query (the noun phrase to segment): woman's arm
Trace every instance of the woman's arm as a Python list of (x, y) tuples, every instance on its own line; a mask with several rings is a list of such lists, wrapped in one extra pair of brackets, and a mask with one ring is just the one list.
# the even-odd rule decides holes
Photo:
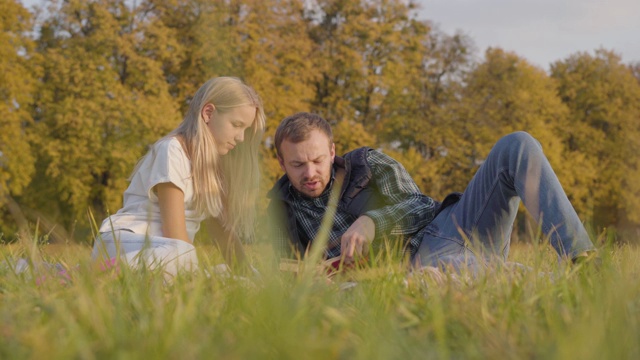
[(186, 229), (186, 225), (184, 199), (184, 194), (181, 189), (172, 183), (160, 183), (155, 186), (155, 190), (158, 198), (162, 224), (162, 232), (164, 237), (182, 240), (190, 243)]
[(236, 265), (243, 265), (247, 264), (247, 258), (242, 244), (239, 238), (225, 229), (216, 218), (208, 218), (206, 223), (209, 234), (214, 241), (218, 246), (227, 264), (233, 268)]

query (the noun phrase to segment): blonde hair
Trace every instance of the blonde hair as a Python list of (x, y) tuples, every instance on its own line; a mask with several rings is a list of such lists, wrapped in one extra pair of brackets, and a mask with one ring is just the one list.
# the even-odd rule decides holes
[[(255, 90), (237, 78), (231, 77), (216, 77), (204, 83), (192, 98), (187, 112), (181, 124), (166, 137), (176, 136), (182, 143), (191, 161), (191, 171), (193, 180), (196, 208), (209, 216), (218, 217), (224, 228), (247, 240), (253, 239), (256, 219), (255, 203), (259, 186), (259, 164), (258, 152), (265, 126), (265, 116), (262, 102)], [(205, 124), (202, 114), (203, 107), (209, 103), (214, 105), (217, 112), (223, 114), (235, 108), (248, 105), (256, 108), (256, 115), (251, 126), (245, 133), (244, 141), (239, 144), (225, 156), (219, 156), (214, 137)]]

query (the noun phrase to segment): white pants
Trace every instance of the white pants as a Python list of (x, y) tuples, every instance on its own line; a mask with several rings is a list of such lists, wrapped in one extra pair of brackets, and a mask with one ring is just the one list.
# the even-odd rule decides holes
[(118, 257), (124, 263), (135, 269), (144, 266), (150, 269), (162, 268), (163, 272), (167, 275), (175, 276), (179, 271), (193, 271), (197, 269), (198, 263), (195, 247), (191, 244), (181, 240), (157, 236), (149, 236), (124, 230), (118, 230), (111, 232), (101, 233), (95, 241), (92, 253), (92, 260), (104, 261), (111, 260)]

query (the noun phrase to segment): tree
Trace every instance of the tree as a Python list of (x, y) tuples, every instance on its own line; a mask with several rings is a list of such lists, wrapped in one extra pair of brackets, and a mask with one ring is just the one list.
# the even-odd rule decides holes
[(629, 67), (632, 73), (639, 83), (640, 83), (640, 60), (629, 65)]
[(384, 116), (382, 112), (382, 103), (389, 92), (394, 73), (389, 70), (395, 62), (399, 63), (403, 52), (414, 50), (410, 48), (413, 41), (411, 30), (416, 21), (412, 18), (413, 3), (395, 0), (356, 1), (332, 0), (317, 1), (317, 6), (308, 12), (309, 30), (310, 36), (315, 44), (316, 71), (319, 75), (314, 83), (315, 96), (312, 102), (312, 109), (330, 120), (336, 122), (347, 120), (362, 123), (370, 132)]
[(40, 212), (47, 214), (67, 228), (76, 223), (87, 225), (86, 210), (93, 209), (97, 218), (120, 208), (127, 179), (138, 159), (147, 151), (147, 147), (175, 126), (180, 121), (175, 100), (169, 94), (162, 67), (168, 61), (176, 47), (171, 35), (161, 23), (149, 17), (144, 4), (132, 9), (125, 0), (72, 1), (59, 4), (54, 1), (49, 3), (50, 16), (41, 25), (38, 48), (42, 61), (43, 74), (36, 102), (34, 131), (38, 150), (37, 174), (25, 201)]
[(566, 123), (567, 109), (556, 95), (556, 85), (542, 69), (536, 68), (514, 54), (491, 48), (486, 51), (485, 61), (477, 66), (466, 79), (467, 84), (464, 90), (464, 99), (459, 110), (460, 122), (464, 127), (463, 133), (471, 146), (469, 157), (473, 162), (482, 161), (494, 143), (501, 137), (509, 133), (522, 130), (530, 133), (540, 141), (552, 165), (559, 171), (562, 164), (562, 139), (560, 135)]
[(375, 135), (368, 132), (366, 130), (362, 124), (345, 120), (340, 122), (332, 129), (334, 137), (334, 141), (336, 148), (336, 155), (341, 156), (347, 152), (363, 146), (374, 147), (377, 142)]
[(248, 83), (254, 86), (263, 99), (267, 122), (265, 147), (262, 154), (265, 165), (263, 169), (263, 193), (267, 191), (282, 173), (277, 164), (273, 139), (278, 124), (285, 117), (301, 111), (307, 111), (314, 93), (312, 83), (317, 76), (314, 70), (313, 45), (307, 34), (306, 24), (304, 20), (304, 2), (297, 0), (251, 0), (245, 2), (242, 16), (238, 18), (237, 30), (242, 40), (238, 44), (238, 52), (244, 61), (239, 69)]
[(27, 127), (32, 121), (30, 110), (35, 84), (33, 73), (37, 70), (33, 65), (32, 59), (34, 46), (33, 42), (27, 35), (31, 25), (31, 15), (20, 3), (14, 0), (3, 0), (0, 4), (0, 44), (0, 79), (0, 209), (0, 232), (10, 232), (15, 229), (15, 223), (7, 218), (5, 213), (5, 206), (10, 197), (19, 196), (30, 181), (34, 171), (34, 158), (28, 139)]
[(162, 67), (165, 79), (169, 86), (170, 93), (179, 102), (181, 114), (186, 112), (191, 97), (204, 82), (213, 77), (220, 76), (230, 76), (243, 77), (242, 67), (244, 62), (240, 55), (239, 46), (241, 39), (241, 33), (238, 29), (244, 5), (242, 1), (177, 0), (148, 0), (145, 6), (146, 10), (169, 32), (176, 45), (170, 56), (163, 61)]
[(377, 131), (385, 143), (393, 145), (402, 153), (396, 157), (402, 157), (408, 162), (415, 162), (420, 155), (423, 160), (423, 165), (415, 168), (417, 172), (412, 174), (422, 190), (428, 194), (438, 198), (455, 189), (466, 177), (453, 170), (460, 169), (455, 167), (443, 167), (442, 159), (447, 156), (449, 161), (459, 154), (449, 152), (448, 148), (466, 148), (465, 139), (460, 136), (452, 110), (460, 100), (464, 77), (472, 64), (471, 57), (473, 45), (468, 38), (459, 34), (450, 37), (426, 23), (415, 21), (410, 29), (412, 40), (401, 54), (401, 60), (394, 63), (390, 70), (393, 74), (394, 84), (389, 90), (383, 105), (384, 113), (383, 120), (378, 124)]
[[(448, 36), (434, 29), (428, 22), (416, 19), (414, 2), (392, 1), (371, 1), (353, 2), (334, 0), (321, 1), (309, 17), (311, 23), (310, 34), (316, 45), (319, 62), (317, 66), (320, 77), (316, 84), (316, 95), (312, 104), (314, 109), (338, 125), (347, 120), (349, 126), (360, 122), (366, 131), (375, 135), (382, 145), (397, 157), (402, 157), (404, 152), (414, 161), (417, 153), (424, 161), (429, 161), (437, 150), (440, 139), (448, 138), (451, 130), (446, 124), (448, 103), (455, 100), (460, 88), (460, 80), (469, 63), (472, 46), (467, 38), (461, 35)], [(433, 190), (433, 186), (426, 186), (428, 174), (421, 175), (416, 172), (416, 180), (423, 190)]]
[(640, 164), (638, 158), (640, 151), (640, 85), (630, 68), (621, 63), (620, 57), (613, 52), (601, 49), (593, 55), (586, 53), (577, 53), (564, 60), (551, 64), (551, 76), (558, 81), (560, 97), (570, 110), (569, 120), (571, 130), (566, 141), (570, 150), (584, 154), (591, 164), (593, 175), (584, 185), (591, 193), (594, 203), (594, 221), (600, 226), (623, 225), (640, 225), (640, 186), (637, 179), (640, 174)]
[(400, 60), (393, 62), (389, 69), (390, 77), (394, 79), (394, 85), (389, 88), (382, 107), (385, 115), (377, 127), (377, 131), (385, 142), (398, 142), (401, 149), (415, 148), (426, 160), (430, 160), (439, 150), (442, 139), (453, 137), (450, 108), (460, 99), (460, 93), (463, 85), (462, 80), (472, 64), (471, 57), (473, 45), (469, 39), (460, 34), (450, 36), (443, 33), (426, 22), (414, 21), (408, 30), (410, 40), (400, 54)]

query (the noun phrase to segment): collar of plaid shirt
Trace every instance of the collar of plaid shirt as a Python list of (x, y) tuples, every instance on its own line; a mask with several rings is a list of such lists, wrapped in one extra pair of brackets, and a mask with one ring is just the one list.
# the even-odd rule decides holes
[[(331, 178), (327, 187), (319, 197), (313, 198), (306, 196), (295, 189), (291, 183), (288, 187), (292, 200), (290, 203), (293, 208), (296, 219), (299, 226), (300, 238), (306, 248), (308, 246), (308, 242), (313, 240), (318, 234), (322, 221), (336, 177), (336, 167), (339, 164), (334, 164), (331, 173)], [(327, 258), (335, 257), (340, 255), (341, 243), (341, 236), (356, 219), (353, 215), (337, 210), (334, 219), (334, 223), (330, 232), (325, 256)]]

